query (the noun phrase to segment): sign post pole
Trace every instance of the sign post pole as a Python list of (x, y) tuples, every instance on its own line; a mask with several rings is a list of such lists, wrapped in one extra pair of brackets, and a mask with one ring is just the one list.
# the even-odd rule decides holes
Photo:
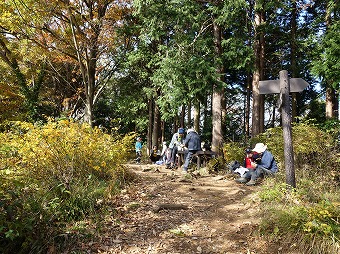
[(290, 102), (289, 94), (290, 92), (290, 81), (288, 77), (288, 73), (285, 69), (279, 72), (280, 82), (280, 96), (282, 96), (282, 104), (281, 108), (282, 122), (283, 133), (284, 147), (285, 169), (286, 175), (286, 183), (292, 187), (296, 189), (296, 184), (295, 175), (293, 150), (292, 139), (292, 129), (291, 124), (292, 120)]
[(292, 137), (292, 132), (291, 121), (292, 123), (291, 109), (289, 96), (290, 92), (300, 92), (310, 85), (304, 80), (300, 78), (288, 78), (288, 73), (285, 69), (279, 72), (279, 80), (267, 80), (259, 82), (259, 88), (260, 94), (280, 94), (279, 107), (281, 109), (282, 123), (283, 132), (284, 148), (285, 169), (286, 173), (286, 184), (296, 189), (296, 184), (294, 164)]

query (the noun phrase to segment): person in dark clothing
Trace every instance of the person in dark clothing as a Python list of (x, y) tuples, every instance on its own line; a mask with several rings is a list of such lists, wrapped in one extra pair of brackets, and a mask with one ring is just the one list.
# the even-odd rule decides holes
[(160, 160), (161, 156), (161, 152), (158, 150), (156, 145), (154, 145), (150, 155), (150, 161), (151, 159), (152, 163), (155, 163)]
[(267, 146), (262, 143), (257, 143), (252, 151), (257, 153), (260, 157), (260, 158), (254, 161), (255, 170), (253, 171), (248, 171), (246, 175), (242, 177), (235, 180), (240, 183), (245, 183), (250, 186), (255, 185), (257, 180), (260, 176), (265, 175), (274, 176), (278, 171), (278, 167), (276, 162), (272, 153), (267, 150)]
[(200, 137), (194, 129), (188, 129), (187, 131), (187, 135), (184, 141), (184, 146), (187, 148), (185, 154), (185, 161), (183, 167), (183, 171), (185, 174), (188, 170), (188, 168), (192, 158), (192, 155), (201, 150), (201, 141)]

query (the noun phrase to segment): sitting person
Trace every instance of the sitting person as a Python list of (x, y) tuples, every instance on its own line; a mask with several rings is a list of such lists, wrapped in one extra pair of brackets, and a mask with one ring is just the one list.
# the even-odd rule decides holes
[(241, 177), (244, 177), (249, 170), (255, 170), (255, 166), (253, 163), (256, 158), (258, 158), (258, 154), (257, 154), (254, 152), (249, 148), (248, 147), (245, 151), (246, 154), (245, 157), (243, 166), (240, 166), (234, 170), (234, 173), (236, 173), (240, 174)]
[(236, 179), (237, 182), (242, 183), (246, 183), (246, 185), (251, 186), (256, 184), (256, 180), (261, 176), (266, 175), (274, 176), (273, 175), (278, 172), (278, 168), (275, 160), (272, 154), (267, 150), (267, 146), (262, 143), (257, 143), (255, 147), (252, 151), (257, 153), (260, 157), (260, 159), (256, 159), (258, 160), (253, 162), (252, 163), (255, 168), (255, 170), (251, 170), (246, 173), (246, 175), (240, 178)]
[(167, 142), (165, 141), (162, 143), (163, 147), (162, 145), (161, 159), (165, 165), (167, 163), (169, 155), (169, 149), (167, 145)]
[(161, 156), (161, 152), (158, 150), (156, 145), (154, 145), (150, 155), (150, 160), (154, 163), (155, 163), (160, 160)]
[(179, 128), (177, 132), (173, 134), (171, 141), (168, 148), (170, 149), (171, 156), (170, 157), (166, 164), (166, 168), (176, 168), (176, 162), (178, 150), (182, 148), (184, 137), (185, 131), (183, 128)]

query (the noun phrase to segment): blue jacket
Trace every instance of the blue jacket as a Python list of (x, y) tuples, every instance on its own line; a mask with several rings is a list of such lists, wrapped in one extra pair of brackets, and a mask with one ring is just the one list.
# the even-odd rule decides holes
[(201, 141), (200, 137), (195, 131), (191, 130), (190, 133), (188, 130), (188, 133), (184, 142), (184, 144), (188, 149), (190, 151), (197, 151), (201, 150)]
[(274, 158), (272, 154), (267, 150), (265, 150), (262, 155), (261, 160), (257, 165), (265, 168), (273, 172), (274, 173), (278, 172), (278, 167)]
[(138, 140), (135, 144), (135, 148), (136, 152), (138, 152), (142, 150), (142, 146), (143, 147), (141, 142), (139, 141)]

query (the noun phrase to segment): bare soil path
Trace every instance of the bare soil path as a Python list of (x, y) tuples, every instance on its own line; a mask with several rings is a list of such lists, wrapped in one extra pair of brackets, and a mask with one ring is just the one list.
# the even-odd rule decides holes
[(113, 209), (112, 221), (105, 219), (105, 227), (100, 240), (92, 245), (93, 253), (145, 253), (152, 254), (167, 253), (171, 254), (202, 253), (254, 254), (271, 253), (282, 253), (273, 249), (273, 245), (264, 241), (256, 234), (258, 226), (257, 214), (258, 210), (258, 201), (256, 194), (259, 186), (253, 186), (249, 187), (235, 182), (233, 176), (229, 174), (223, 175), (213, 175), (202, 177), (185, 177), (180, 170), (171, 171), (163, 166), (127, 164), (138, 176), (138, 181), (121, 193), (116, 199), (114, 203), (119, 205)]

